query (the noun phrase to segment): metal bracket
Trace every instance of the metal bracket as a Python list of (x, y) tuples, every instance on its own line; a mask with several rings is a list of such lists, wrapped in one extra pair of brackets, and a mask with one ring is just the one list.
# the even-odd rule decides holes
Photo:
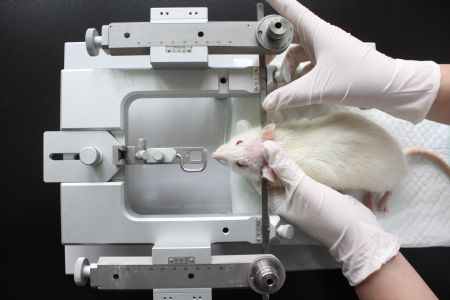
[[(183, 45), (155, 46), (151, 47), (150, 63), (154, 69), (173, 69), (194, 68), (198, 69), (203, 68), (208, 68), (208, 46), (187, 45), (184, 43)], [(151, 23), (160, 23), (171, 24), (176, 23), (180, 24), (195, 23), (208, 23), (208, 9), (205, 7), (187, 7), (183, 8), (151, 8)]]
[(183, 243), (183, 245), (173, 245), (171, 242), (169, 245), (162, 242), (156, 242), (152, 249), (152, 256), (153, 264), (162, 264), (177, 265), (181, 266), (197, 264), (206, 264), (211, 263), (211, 245), (208, 243), (199, 243), (197, 242), (193, 244), (188, 242)]
[(184, 288), (182, 289), (153, 289), (153, 299), (156, 300), (212, 300), (212, 288)]
[(283, 286), (285, 279), (285, 270), (282, 264), (275, 256), (268, 254), (258, 254), (254, 255), (238, 255), (212, 256), (209, 264), (176, 265), (170, 264), (155, 264), (152, 257), (100, 257), (97, 263), (91, 265), (83, 256), (77, 259), (74, 276), (79, 284), (86, 283), (89, 278), (91, 287), (106, 290), (115, 290), (120, 289), (130, 290), (134, 289), (143, 290), (153, 289), (194, 288), (202, 288), (206, 286), (210, 288), (235, 288), (250, 287), (257, 293), (268, 295), (276, 292)]
[[(151, 22), (113, 23), (103, 26), (101, 36), (93, 29), (88, 29), (85, 38), (89, 55), (96, 56), (101, 48), (111, 55), (149, 55), (151, 47), (196, 46), (207, 47), (209, 54), (231, 54), (235, 53), (248, 54), (278, 54), (286, 50), (293, 38), (293, 27), (286, 18), (276, 15), (270, 15), (256, 22), (204, 22), (205, 17), (192, 24), (191, 17), (182, 16), (176, 20), (171, 19), (169, 23), (165, 23), (170, 10), (164, 9), (167, 11), (158, 10), (161, 17), (157, 20), (153, 16)], [(177, 14), (183, 14), (181, 9)]]
[(114, 147), (120, 146), (120, 142), (115, 139), (108, 131), (60, 131), (56, 132), (44, 132), (44, 151), (43, 155), (44, 165), (44, 182), (108, 182), (120, 169), (120, 164), (113, 164), (114, 158), (110, 149)]
[[(204, 171), (207, 165), (207, 150), (203, 147), (179, 147), (157, 148), (146, 148), (146, 140), (141, 138), (137, 142), (137, 146), (113, 146), (113, 152), (114, 164), (118, 165), (155, 164), (179, 164), (181, 169), (186, 172), (200, 172)], [(191, 168), (187, 165), (202, 165), (198, 168)]]

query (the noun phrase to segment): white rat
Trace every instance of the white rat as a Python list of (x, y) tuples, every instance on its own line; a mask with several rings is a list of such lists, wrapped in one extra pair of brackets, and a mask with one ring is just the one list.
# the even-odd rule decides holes
[[(248, 121), (238, 121), (238, 135), (230, 139), (228, 143), (221, 146), (212, 154), (213, 158), (250, 180), (254, 185), (259, 181), (261, 174), (273, 183), (278, 186), (275, 174), (268, 167), (262, 155), (262, 143), (266, 140), (272, 140), (278, 143), (297, 164), (301, 167), (304, 172), (316, 180), (340, 191), (348, 189), (384, 193), (379, 203), (380, 210), (386, 210), (386, 202), (390, 192), (406, 172), (407, 166), (405, 155), (397, 141), (384, 129), (371, 121), (355, 113), (349, 112), (337, 112), (310, 119), (304, 119), (282, 122), (278, 125), (269, 124), (262, 129), (258, 127), (250, 128)], [(423, 155), (430, 157), (444, 167), (450, 176), (450, 168), (443, 160), (429, 151), (412, 148), (405, 153)], [(371, 208), (373, 194), (369, 192), (366, 204)]]

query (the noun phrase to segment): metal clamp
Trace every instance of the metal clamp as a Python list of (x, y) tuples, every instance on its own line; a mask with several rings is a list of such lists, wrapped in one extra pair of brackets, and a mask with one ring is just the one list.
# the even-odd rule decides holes
[[(205, 170), (207, 166), (207, 150), (203, 147), (179, 147), (157, 148), (146, 148), (146, 140), (141, 138), (137, 142), (136, 146), (125, 146), (113, 147), (114, 156), (114, 163), (117, 165), (158, 164), (179, 164), (181, 169), (185, 172), (201, 172)], [(202, 165), (198, 168), (190, 168), (186, 165)]]

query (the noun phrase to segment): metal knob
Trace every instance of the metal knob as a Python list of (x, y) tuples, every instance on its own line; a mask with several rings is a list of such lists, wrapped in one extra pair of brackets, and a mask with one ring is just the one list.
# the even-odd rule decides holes
[(85, 38), (86, 50), (90, 56), (97, 56), (99, 53), (101, 47), (102, 37), (100, 36), (95, 28), (90, 28), (86, 31)]
[(80, 152), (80, 160), (83, 164), (88, 165), (94, 165), (99, 164), (102, 160), (102, 155), (101, 153), (98, 149), (91, 146), (88, 146), (83, 148)]
[(143, 148), (147, 147), (146, 146), (146, 139), (142, 138), (139, 138), (137, 141), (136, 147)]
[(292, 239), (294, 235), (294, 228), (293, 226), (289, 224), (284, 224), (286, 225), (280, 225), (277, 229), (276, 231), (278, 236), (287, 239)]
[(293, 37), (293, 27), (289, 21), (283, 17), (276, 15), (268, 15), (259, 21), (257, 25), (256, 32), (256, 37), (259, 44), (262, 48), (271, 53), (279, 53), (282, 51), (286, 50), (292, 41)]
[(79, 286), (85, 286), (90, 277), (90, 264), (87, 258), (83, 257), (81, 257), (77, 259), (77, 260), (74, 267), (74, 280), (76, 285)]
[(290, 24), (286, 23), (288, 21), (284, 18), (280, 17), (275, 17), (270, 20), (267, 31), (268, 37), (274, 40), (276, 40), (281, 39), (288, 31), (288, 26), (290, 26)]
[(163, 152), (159, 150), (154, 150), (152, 153), (152, 158), (157, 162), (163, 162), (165, 160), (165, 156)]
[(280, 289), (283, 285), (285, 280), (285, 270), (283, 266), (279, 260), (272, 255), (266, 255), (258, 258), (250, 264), (249, 269), (249, 275), (248, 279), (250, 287), (256, 292), (262, 294), (270, 294), (274, 293)]

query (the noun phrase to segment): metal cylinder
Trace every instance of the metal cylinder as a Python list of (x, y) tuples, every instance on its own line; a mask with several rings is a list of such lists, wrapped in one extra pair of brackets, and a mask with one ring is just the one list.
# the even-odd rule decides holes
[(283, 17), (278, 15), (268, 15), (259, 21), (257, 26), (256, 33), (256, 37), (259, 44), (262, 48), (269, 52), (274, 53), (280, 53), (280, 51), (286, 50), (292, 41), (293, 37), (293, 27), (289, 21)]
[(139, 138), (137, 141), (136, 147), (141, 148), (145, 148), (146, 146), (146, 139), (142, 138)]
[(270, 294), (274, 293), (280, 289), (283, 285), (285, 280), (285, 270), (283, 266), (279, 260), (272, 255), (266, 255), (258, 258), (250, 264), (249, 269), (248, 281), (251, 288), (256, 292), (262, 294)]
[(275, 17), (270, 20), (268, 27), (267, 34), (271, 40), (278, 40), (282, 38), (288, 31), (288, 26), (291, 24), (286, 24), (287, 19), (280, 17)]

